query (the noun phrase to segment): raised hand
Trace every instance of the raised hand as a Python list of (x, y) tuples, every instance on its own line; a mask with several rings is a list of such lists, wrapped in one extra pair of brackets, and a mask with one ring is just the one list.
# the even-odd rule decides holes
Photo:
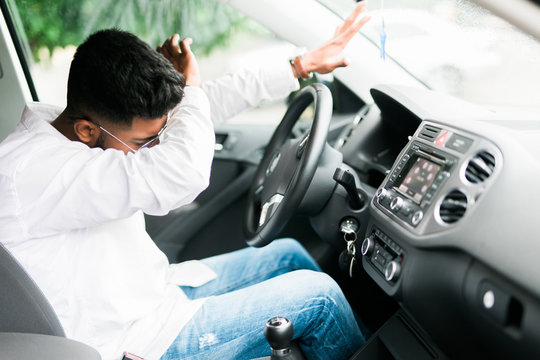
[(175, 34), (168, 38), (163, 44), (157, 46), (157, 51), (164, 55), (172, 63), (176, 70), (183, 74), (186, 80), (186, 85), (191, 86), (201, 86), (201, 80), (200, 73), (197, 61), (193, 53), (190, 48), (192, 42), (192, 38), (185, 38), (179, 42), (180, 36)]
[(302, 63), (306, 72), (316, 72), (322, 74), (330, 73), (338, 67), (344, 67), (350, 65), (350, 60), (342, 55), (344, 48), (352, 38), (359, 30), (370, 18), (369, 16), (359, 17), (366, 7), (366, 2), (362, 0), (356, 7), (344, 22), (344, 23), (337, 28), (333, 37), (321, 46), (306, 53), (302, 59)]

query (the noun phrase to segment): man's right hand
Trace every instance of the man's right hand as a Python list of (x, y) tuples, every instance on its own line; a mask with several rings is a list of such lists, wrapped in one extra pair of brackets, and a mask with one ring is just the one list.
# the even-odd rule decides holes
[(350, 60), (343, 56), (342, 52), (348, 43), (366, 22), (370, 20), (369, 16), (360, 17), (366, 6), (366, 1), (362, 1), (356, 7), (344, 22), (344, 23), (337, 28), (333, 38), (317, 48), (310, 51), (305, 54), (302, 60), (303, 66), (307, 73), (314, 72), (321, 74), (329, 73), (339, 67), (345, 67), (350, 64)]
[(165, 56), (173, 65), (176, 70), (184, 75), (187, 86), (200, 86), (201, 82), (200, 73), (197, 61), (189, 46), (192, 42), (192, 38), (185, 38), (179, 42), (180, 36), (176, 34), (168, 38), (162, 45), (158, 45), (157, 51)]

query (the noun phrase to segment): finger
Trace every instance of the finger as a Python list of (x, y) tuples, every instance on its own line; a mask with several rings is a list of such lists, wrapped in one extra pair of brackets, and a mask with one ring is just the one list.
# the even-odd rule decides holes
[(345, 43), (348, 43), (353, 36), (357, 33), (364, 24), (368, 22), (371, 18), (370, 16), (365, 16), (352, 26), (350, 27), (342, 34), (343, 38), (339, 39)]
[(345, 67), (349, 66), (351, 62), (350, 58), (346, 57), (344, 57), (341, 62), (340, 65), (337, 66), (341, 67)]
[(363, 1), (359, 2), (355, 9), (353, 11), (351, 15), (349, 15), (349, 18), (353, 19), (351, 20), (357, 19), (360, 14), (364, 11), (367, 3), (367, 1)]
[(168, 47), (171, 41), (172, 37), (171, 36), (167, 38), (164, 42), (162, 46), (164, 48)]
[(170, 52), (168, 48), (168, 47), (165, 46), (161, 48), (162, 52), (161, 52), (167, 59), (171, 59), (172, 57)]
[(334, 33), (334, 38), (339, 36), (342, 30), (342, 26), (340, 25), (341, 26), (337, 26)]
[(165, 55), (164, 51), (167, 47), (167, 45), (169, 41), (170, 37), (166, 39), (160, 47), (161, 51), (161, 53)]
[(165, 48), (170, 52), (173, 40), (174, 35), (169, 37), (168, 38), (165, 43), (164, 48)]
[(332, 71), (336, 68), (349, 66), (351, 61), (350, 58), (346, 57), (340, 57), (342, 58), (338, 58), (334, 63), (330, 65), (331, 71)]
[(191, 53), (191, 49), (190, 46), (192, 43), (192, 39), (190, 38), (184, 38), (180, 43), (180, 50), (184, 53)]
[(180, 49), (178, 45), (179, 40), (179, 36), (178, 34), (174, 34), (174, 35), (170, 37), (170, 40), (168, 44), (168, 50), (170, 54), (176, 54), (180, 53)]
[(361, 1), (347, 18), (344, 23), (342, 27), (343, 28), (345, 29), (355, 23), (356, 20), (359, 16), (364, 10), (366, 5), (366, 1)]

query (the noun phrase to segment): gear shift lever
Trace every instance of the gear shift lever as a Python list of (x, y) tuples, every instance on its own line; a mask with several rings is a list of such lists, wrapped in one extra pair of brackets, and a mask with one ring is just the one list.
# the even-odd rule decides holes
[(294, 331), (293, 324), (287, 319), (283, 317), (275, 317), (267, 321), (264, 331), (265, 336), (272, 349), (270, 360), (305, 360), (299, 348), (292, 341)]

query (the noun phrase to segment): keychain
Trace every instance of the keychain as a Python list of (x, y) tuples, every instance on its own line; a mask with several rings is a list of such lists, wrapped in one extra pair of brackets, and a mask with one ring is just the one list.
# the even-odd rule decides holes
[(350, 277), (353, 278), (353, 270), (356, 263), (356, 243), (357, 237), (358, 223), (353, 219), (346, 219), (341, 223), (340, 230), (344, 235), (344, 239), (346, 243), (346, 249), (340, 254), (339, 261), (340, 266), (344, 272), (348, 272)]
[[(347, 242), (347, 253), (350, 254), (351, 258), (349, 268), (349, 275), (352, 279), (353, 275), (353, 268), (356, 262), (355, 253), (356, 255), (356, 247), (355, 245), (357, 238), (356, 232), (352, 233), (346, 234), (345, 235), (344, 237)], [(347, 241), (348, 234), (350, 238), (351, 237), (353, 238)]]

